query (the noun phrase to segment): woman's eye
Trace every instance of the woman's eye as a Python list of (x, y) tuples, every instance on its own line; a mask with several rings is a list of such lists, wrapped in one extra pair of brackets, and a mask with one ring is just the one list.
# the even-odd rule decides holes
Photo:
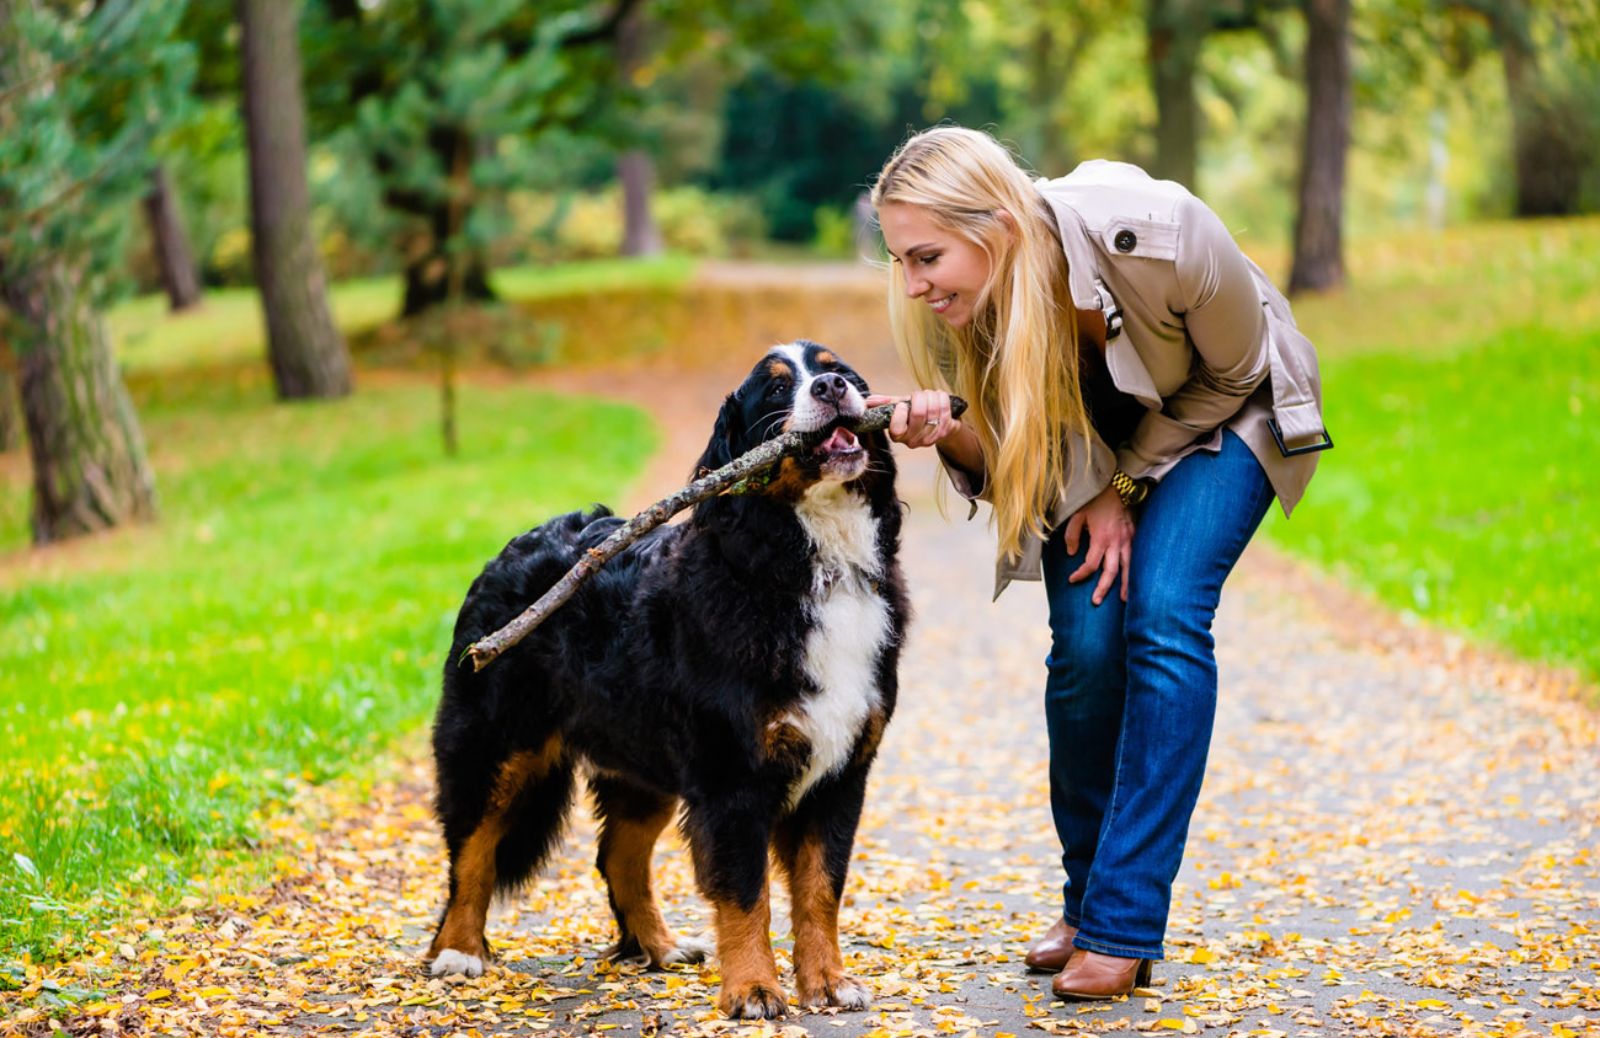
[(917, 257), (917, 262), (921, 265), (925, 266), (930, 265), (939, 258), (939, 254), (927, 254)]

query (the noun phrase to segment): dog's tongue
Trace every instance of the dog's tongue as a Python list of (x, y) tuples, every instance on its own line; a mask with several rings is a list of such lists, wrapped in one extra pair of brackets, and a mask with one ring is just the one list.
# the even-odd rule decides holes
[(841, 453), (853, 450), (857, 447), (857, 439), (851, 431), (843, 427), (835, 429), (829, 438), (819, 446), (818, 451), (830, 454)]

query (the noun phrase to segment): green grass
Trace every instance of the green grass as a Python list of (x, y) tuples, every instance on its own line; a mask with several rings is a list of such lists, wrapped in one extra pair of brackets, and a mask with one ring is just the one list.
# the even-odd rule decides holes
[(1403, 611), (1495, 643), (1535, 660), (1574, 666), (1592, 682), (1600, 678), (1600, 526), (1595, 519), (1600, 499), (1600, 293), (1600, 219), (1498, 224), (1358, 243), (1351, 250), (1352, 287), (1345, 293), (1295, 302), (1296, 313), (1321, 352), (1328, 423), (1338, 447), (1327, 455), (1293, 521), (1276, 516), (1266, 526), (1274, 541)]
[[(108, 325), (125, 367), (131, 371), (167, 370), (251, 361), (264, 357), (264, 336), (259, 297), (253, 288), (209, 289), (202, 307), (177, 317), (169, 316), (162, 294), (143, 296), (118, 305), (107, 312)], [(696, 261), (680, 255), (638, 260), (611, 259), (575, 262), (546, 267), (520, 267), (494, 272), (494, 287), (506, 301), (528, 301), (559, 295), (636, 288), (672, 288), (687, 282), (694, 272)], [(401, 279), (398, 275), (345, 281), (335, 285), (330, 298), (337, 322), (349, 334), (378, 324), (398, 314), (402, 292)]]
[[(524, 387), (462, 385), (460, 458), (441, 457), (433, 387), (393, 380), (336, 403), (276, 405), (265, 376), (254, 366), (239, 371), (135, 376), (133, 384), (157, 469), (163, 522), (74, 545), (32, 567), (0, 568), (0, 875), (0, 964), (26, 952), (37, 958), (61, 957), (97, 922), (176, 901), (191, 881), (249, 853), (262, 834), (261, 814), (281, 802), (293, 783), (348, 773), (430, 714), (455, 609), (470, 579), (510, 536), (553, 512), (611, 498), (652, 452), (656, 435), (646, 416), (627, 407), (535, 393)], [(0, 546), (23, 544), (27, 493), (8, 493), (0, 507)]]

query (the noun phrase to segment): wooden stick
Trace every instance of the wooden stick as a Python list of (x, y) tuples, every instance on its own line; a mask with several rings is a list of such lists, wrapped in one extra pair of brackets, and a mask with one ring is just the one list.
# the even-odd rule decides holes
[[(588, 549), (575, 565), (535, 603), (500, 629), (468, 646), (459, 664), (470, 658), (475, 671), (479, 671), (530, 633), (573, 596), (579, 586), (597, 570), (636, 540), (696, 503), (721, 494), (740, 494), (755, 491), (766, 485), (770, 469), (785, 457), (810, 451), (824, 439), (827, 430), (811, 432), (789, 432), (750, 451), (721, 468), (700, 477), (673, 494), (638, 513), (595, 548)], [(883, 404), (866, 412), (852, 427), (857, 434), (886, 430), (896, 404)], [(952, 415), (957, 418), (966, 410), (966, 401), (952, 396)]]

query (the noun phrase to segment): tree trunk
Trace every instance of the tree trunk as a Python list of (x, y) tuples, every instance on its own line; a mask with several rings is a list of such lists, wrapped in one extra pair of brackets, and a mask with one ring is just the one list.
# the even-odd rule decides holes
[(1302, 0), (1308, 30), (1305, 61), (1306, 109), (1292, 269), (1289, 284), (1290, 293), (1330, 290), (1344, 285), (1345, 275), (1342, 253), (1343, 192), (1350, 128), (1352, 93), (1349, 31), (1350, 0)]
[(622, 154), (617, 161), (617, 171), (622, 187), (624, 206), (624, 234), (621, 250), (623, 256), (655, 256), (663, 252), (663, 243), (651, 211), (651, 192), (654, 181), (653, 158), (644, 149), (632, 149)]
[(151, 187), (143, 200), (163, 286), (172, 312), (185, 310), (200, 302), (201, 292), (199, 281), (179, 207), (164, 165), (156, 165), (150, 173)]
[(1156, 156), (1151, 171), (1154, 176), (1177, 181), (1193, 191), (1198, 191), (1197, 172), (1199, 113), (1194, 84), (1201, 46), (1208, 25), (1203, 0), (1149, 0), (1146, 19), (1148, 60), (1158, 115)]
[(1541, 73), (1529, 23), (1529, 12), (1523, 0), (1498, 0), (1490, 6), (1490, 25), (1501, 57), (1512, 124), (1514, 170), (1516, 190), (1515, 215), (1523, 217), (1573, 214), (1578, 211), (1584, 172), (1591, 158), (1582, 130), (1582, 114), (1566, 110), (1573, 103), (1558, 92), (1553, 94)]
[(306, 170), (304, 118), (297, 30), (298, 3), (293, 0), (237, 0), (236, 12), (241, 28), (242, 96), (249, 154), (254, 265), (265, 313), (269, 353), (279, 398), (342, 397), (352, 389), (348, 351), (328, 307), (323, 271), (312, 237)]
[[(447, 245), (469, 221), (473, 203), (470, 197), (441, 198), (392, 188), (386, 195), (385, 204), (420, 217), (423, 229), (414, 235), (404, 252), (404, 289), (402, 317), (412, 317), (452, 299), (452, 275), (461, 279), (456, 291), (460, 300), (489, 303), (497, 298), (488, 280), (489, 265), (482, 251), (465, 242), (460, 243), (465, 253), (452, 258)], [(460, 156), (479, 154), (492, 143), (482, 140), (463, 140), (464, 131), (454, 126), (438, 125), (431, 129), (427, 140), (441, 170), (451, 171), (454, 179)], [(376, 157), (380, 169), (386, 176), (394, 170), (393, 159), (382, 153)]]
[(15, 377), (7, 366), (8, 359), (3, 356), (3, 344), (0, 344), (0, 453), (10, 452), (22, 446), (22, 416), (20, 411)]
[(155, 518), (156, 508), (154, 487), (139, 426), (100, 318), (89, 303), (83, 275), (61, 259), (49, 259), (0, 272), (0, 293), (15, 316), (12, 326), (34, 477), (32, 524), (34, 544), (44, 544), (112, 527), (129, 521)]
[[(624, 233), (620, 251), (623, 256), (654, 256), (663, 252), (663, 243), (651, 210), (651, 194), (655, 180), (653, 158), (644, 148), (633, 148), (618, 156), (616, 166), (623, 197)], [(647, 47), (646, 30), (642, 10), (635, 9), (618, 24), (615, 44), (617, 67), (625, 90), (633, 89), (633, 76), (646, 57)]]

